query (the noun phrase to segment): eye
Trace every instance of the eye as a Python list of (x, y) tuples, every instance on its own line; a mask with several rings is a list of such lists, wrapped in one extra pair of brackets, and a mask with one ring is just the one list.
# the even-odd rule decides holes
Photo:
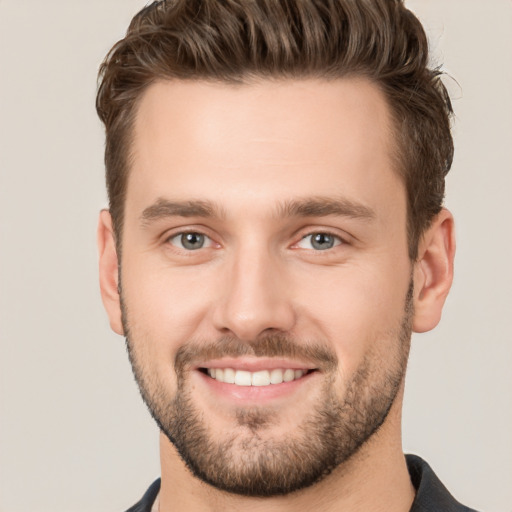
[(212, 245), (212, 240), (204, 234), (196, 232), (188, 232), (184, 233), (180, 233), (169, 238), (168, 241), (171, 245), (187, 251), (191, 251), (213, 246)]
[(319, 232), (317, 233), (312, 233), (302, 238), (296, 246), (303, 249), (313, 249), (316, 251), (328, 250), (342, 243), (342, 240), (338, 237), (334, 235), (326, 233)]

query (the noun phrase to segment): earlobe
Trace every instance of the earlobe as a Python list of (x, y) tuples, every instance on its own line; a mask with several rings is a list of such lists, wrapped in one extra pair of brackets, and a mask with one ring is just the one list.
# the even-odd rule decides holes
[(107, 209), (100, 212), (97, 234), (97, 241), (99, 256), (99, 267), (100, 287), (102, 300), (108, 316), (112, 330), (118, 334), (123, 335), (124, 333), (121, 318), (121, 309), (118, 285), (119, 266), (111, 215)]
[(450, 289), (453, 279), (453, 266), (455, 251), (455, 235), (453, 215), (444, 208), (436, 217), (422, 238), (419, 244), (418, 258), (414, 267), (414, 313), (413, 328), (414, 332), (425, 332), (434, 328), (440, 321), (444, 303)]

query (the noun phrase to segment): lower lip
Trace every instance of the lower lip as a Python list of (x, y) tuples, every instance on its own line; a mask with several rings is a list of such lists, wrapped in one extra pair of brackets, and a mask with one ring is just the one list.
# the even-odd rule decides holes
[(280, 384), (271, 384), (267, 386), (241, 386), (220, 382), (204, 373), (200, 371), (196, 371), (202, 382), (215, 394), (230, 400), (238, 401), (246, 405), (250, 402), (253, 404), (258, 404), (286, 397), (296, 392), (306, 384), (316, 377), (318, 373), (317, 371), (310, 372), (298, 379), (288, 382), (284, 382)]

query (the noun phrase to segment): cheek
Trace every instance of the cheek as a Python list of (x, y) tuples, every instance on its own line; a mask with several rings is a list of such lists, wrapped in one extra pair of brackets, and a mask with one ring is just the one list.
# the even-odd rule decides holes
[(405, 299), (409, 281), (406, 272), (400, 273), (373, 271), (366, 268), (352, 266), (338, 269), (330, 274), (314, 273), (303, 278), (296, 294), (297, 300), (296, 305), (299, 318), (306, 319), (302, 326), (307, 332), (306, 339), (317, 339), (321, 337), (335, 350), (339, 360), (340, 371), (345, 374), (352, 374), (371, 351), (394, 353), (398, 343), (397, 336), (404, 314)]
[(211, 301), (210, 280), (204, 271), (196, 267), (190, 267), (172, 268), (159, 258), (132, 258), (123, 263), (122, 280), (123, 294), (128, 311), (131, 330), (144, 331), (156, 343), (170, 344), (193, 336)]

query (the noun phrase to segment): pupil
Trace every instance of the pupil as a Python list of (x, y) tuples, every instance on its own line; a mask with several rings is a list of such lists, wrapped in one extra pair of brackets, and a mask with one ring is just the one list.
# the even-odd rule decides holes
[(313, 237), (312, 242), (313, 247), (317, 249), (322, 250), (328, 249), (333, 247), (333, 242), (334, 242), (333, 238), (329, 235), (321, 233), (318, 233)]
[(204, 235), (196, 233), (187, 233), (182, 236), (182, 244), (184, 248), (191, 249), (198, 249), (202, 247), (204, 242)]

